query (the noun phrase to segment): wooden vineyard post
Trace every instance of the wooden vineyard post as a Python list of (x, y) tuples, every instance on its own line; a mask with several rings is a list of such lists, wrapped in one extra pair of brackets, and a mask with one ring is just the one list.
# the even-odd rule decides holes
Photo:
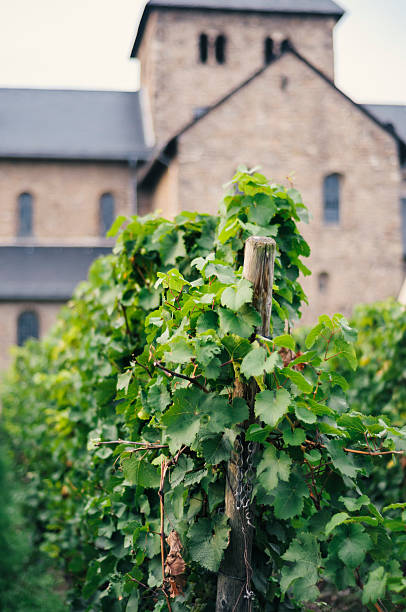
[[(219, 571), (217, 587), (216, 612), (249, 612), (252, 608), (252, 601), (249, 597), (252, 571), (251, 564), (253, 529), (249, 522), (249, 508), (237, 508), (235, 492), (238, 488), (239, 467), (247, 456), (247, 446), (240, 443), (234, 450), (227, 466), (227, 476), (225, 496), (225, 510), (231, 528), (229, 545), (226, 551)], [(272, 238), (252, 236), (248, 239), (245, 245), (243, 276), (253, 284), (253, 304), (261, 316), (262, 322), (261, 326), (257, 331), (264, 336), (269, 336), (276, 243)], [(244, 384), (236, 379), (234, 389), (234, 397), (245, 397), (250, 409), (250, 423), (255, 421), (254, 408), (255, 395), (258, 389), (255, 381), (249, 384)]]

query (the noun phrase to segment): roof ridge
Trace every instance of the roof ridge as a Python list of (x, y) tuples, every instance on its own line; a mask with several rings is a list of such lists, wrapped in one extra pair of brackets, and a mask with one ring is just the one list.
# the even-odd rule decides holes
[(363, 105), (356, 102), (335, 85), (334, 81), (297, 51), (290, 41), (286, 41), (286, 45), (279, 55), (256, 71), (210, 106), (201, 115), (190, 121), (176, 132), (158, 151), (154, 157), (144, 166), (141, 175), (140, 182), (145, 180), (156, 163), (161, 163), (167, 166), (166, 162), (169, 153), (175, 149), (174, 144), (178, 138), (239, 91), (263, 73), (286, 54), (291, 53), (327, 82), (330, 86), (367, 116), (375, 123), (396, 140), (399, 146), (406, 149), (406, 143), (399, 135), (381, 121), (374, 115)]

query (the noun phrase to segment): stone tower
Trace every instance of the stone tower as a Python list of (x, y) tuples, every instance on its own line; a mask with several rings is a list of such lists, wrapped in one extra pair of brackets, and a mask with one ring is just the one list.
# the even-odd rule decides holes
[(201, 113), (207, 107), (211, 105), (241, 83), (278, 53), (285, 40), (289, 40), (304, 56), (329, 77), (333, 80), (333, 45), (332, 34), (335, 23), (344, 12), (331, 0), (151, 0), (145, 8), (132, 52), (132, 57), (137, 57), (141, 63), (141, 86), (148, 95), (157, 145), (162, 144)]

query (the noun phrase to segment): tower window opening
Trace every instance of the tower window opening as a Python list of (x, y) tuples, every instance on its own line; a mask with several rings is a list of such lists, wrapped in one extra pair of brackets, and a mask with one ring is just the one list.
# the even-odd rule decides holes
[(200, 62), (204, 64), (207, 63), (208, 57), (208, 43), (209, 43), (207, 34), (203, 33), (201, 33), (199, 39), (199, 56)]
[(268, 37), (265, 39), (264, 46), (264, 54), (265, 64), (267, 65), (271, 63), (275, 56), (274, 51), (274, 42), (272, 38)]
[(289, 50), (291, 47), (292, 46), (289, 39), (284, 39), (281, 44), (280, 47), (280, 49), (282, 53)]
[(217, 36), (215, 43), (215, 57), (218, 64), (224, 64), (226, 61), (226, 37), (222, 34), (221, 34)]

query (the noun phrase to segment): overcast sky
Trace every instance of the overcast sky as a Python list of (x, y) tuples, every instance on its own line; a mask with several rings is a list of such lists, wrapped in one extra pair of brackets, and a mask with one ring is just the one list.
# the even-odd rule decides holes
[[(113, 89), (133, 90), (138, 87), (138, 63), (128, 59), (144, 0), (0, 0), (0, 87), (37, 87), (60, 88)], [(406, 104), (406, 0), (337, 0), (349, 12), (336, 27), (335, 43), (336, 53), (336, 81), (338, 86), (357, 101)]]

